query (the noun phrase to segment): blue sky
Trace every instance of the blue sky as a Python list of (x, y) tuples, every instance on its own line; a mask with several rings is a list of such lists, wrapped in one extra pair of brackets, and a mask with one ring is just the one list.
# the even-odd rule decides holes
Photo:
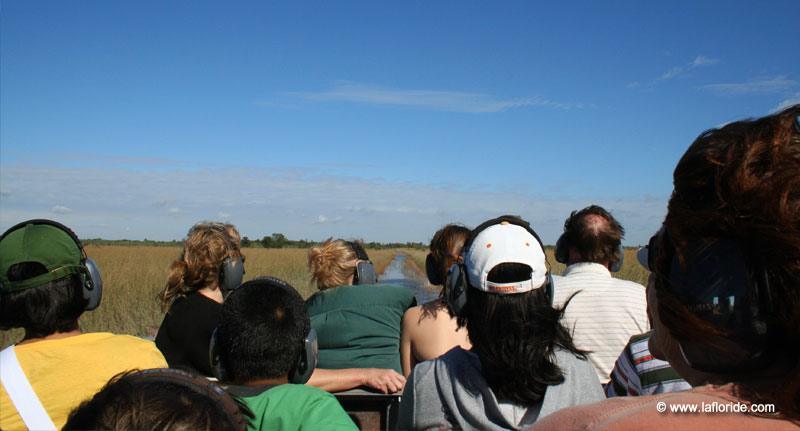
[(755, 6), (749, 2), (562, 2), (558, 4), (462, 2), (197, 2), (3, 1), (0, 10), (0, 230), (32, 216), (54, 218), (72, 226), (81, 237), (180, 239), (192, 223), (205, 219), (230, 221), (252, 239), (279, 231), (293, 238), (321, 239), (331, 236), (383, 241), (427, 241), (435, 230), (451, 220), (472, 225), (502, 213), (520, 214), (531, 221), (546, 243), (554, 243), (569, 212), (595, 202), (611, 210), (628, 230), (626, 245), (644, 244), (663, 218), (675, 163), (694, 138), (704, 130), (737, 119), (764, 115), (800, 100), (800, 2), (786, 0)]

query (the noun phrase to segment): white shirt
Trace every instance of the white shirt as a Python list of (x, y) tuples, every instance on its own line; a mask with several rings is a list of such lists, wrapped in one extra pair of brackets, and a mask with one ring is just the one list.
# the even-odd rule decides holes
[(572, 333), (574, 342), (577, 348), (591, 351), (588, 356), (597, 373), (600, 383), (609, 382), (609, 377), (616, 360), (625, 347), (631, 336), (650, 330), (647, 316), (645, 287), (634, 282), (613, 278), (605, 266), (595, 263), (584, 262), (568, 266), (562, 276), (554, 276), (554, 305), (561, 307), (570, 296), (578, 292), (569, 303), (562, 319), (562, 324)]

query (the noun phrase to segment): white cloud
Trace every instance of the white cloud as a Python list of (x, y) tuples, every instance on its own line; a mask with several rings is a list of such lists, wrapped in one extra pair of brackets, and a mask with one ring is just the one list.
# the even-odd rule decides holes
[[(460, 222), (471, 226), (502, 213), (519, 214), (531, 221), (546, 243), (554, 243), (563, 226), (564, 217), (572, 210), (594, 203), (605, 206), (619, 216), (628, 233), (626, 244), (642, 244), (657, 229), (665, 212), (667, 196), (656, 197), (634, 196), (622, 198), (604, 196), (567, 198), (528, 193), (518, 188), (495, 190), (456, 186), (444, 186), (348, 176), (324, 175), (315, 170), (305, 174), (262, 169), (240, 169), (140, 171), (116, 168), (102, 169), (86, 169), (33, 166), (3, 165), (0, 171), (0, 182), (13, 190), (26, 190), (26, 194), (0, 200), (0, 230), (24, 219), (46, 216), (40, 212), (52, 195), (65, 196), (60, 206), (76, 208), (63, 220), (82, 237), (172, 239), (180, 239), (194, 222), (219, 218), (220, 207), (236, 216), (228, 220), (238, 227), (243, 236), (258, 238), (278, 231), (290, 238), (324, 239), (330, 236), (380, 241), (428, 241), (435, 230), (449, 222)], [(165, 195), (180, 196), (180, 203), (162, 208), (152, 206)], [(229, 183), (240, 184), (237, 194), (230, 193)], [(221, 176), (229, 180), (225, 182), (217, 181)]]
[(698, 55), (694, 60), (685, 65), (672, 67), (672, 68), (662, 74), (655, 82), (669, 80), (684, 75), (693, 70), (699, 67), (701, 67), (713, 65), (719, 62), (719, 60), (702, 55)]
[(702, 55), (698, 55), (695, 59), (690, 65), (690, 67), (706, 66), (715, 64), (719, 62), (719, 60), (717, 59), (710, 58)]
[(58, 214), (64, 214), (71, 213), (72, 209), (62, 205), (56, 205), (51, 208), (51, 212)]
[(408, 90), (388, 88), (379, 86), (348, 82), (341, 82), (327, 90), (319, 92), (292, 92), (285, 95), (310, 101), (325, 102), (345, 102), (435, 110), (440, 111), (475, 113), (489, 113), (500, 112), (512, 109), (530, 107), (539, 107), (557, 109), (580, 109), (593, 106), (588, 104), (577, 102), (563, 102), (555, 101), (539, 96), (504, 99), (485, 94), (468, 92), (412, 89)]
[(788, 78), (785, 74), (773, 77), (763, 77), (752, 79), (746, 82), (730, 83), (722, 83), (705, 85), (699, 88), (721, 95), (732, 96), (756, 94), (761, 94), (780, 93), (789, 90), (797, 85), (797, 82)]
[(221, 220), (226, 220), (230, 218), (231, 216), (231, 214), (225, 212), (221, 212), (221, 211), (217, 213), (218, 218)]

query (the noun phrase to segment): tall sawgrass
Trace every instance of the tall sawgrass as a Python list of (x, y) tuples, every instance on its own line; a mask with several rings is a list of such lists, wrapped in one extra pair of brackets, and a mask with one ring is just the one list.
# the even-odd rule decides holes
[[(160, 324), (164, 314), (157, 298), (165, 284), (171, 262), (179, 256), (182, 249), (175, 247), (101, 245), (91, 245), (86, 247), (87, 254), (96, 261), (102, 273), (104, 291), (100, 308), (80, 316), (81, 329), (86, 332), (104, 331), (142, 336), (153, 336)], [(305, 298), (317, 291), (316, 287), (311, 284), (311, 275), (307, 268), (307, 249), (279, 249), (245, 248), (242, 253), (246, 256), (245, 282), (257, 276), (269, 275), (285, 280), (294, 287)], [(398, 251), (392, 250), (367, 250), (379, 273), (385, 268)], [(21, 339), (24, 333), (18, 329), (0, 332), (0, 346), (4, 347)]]

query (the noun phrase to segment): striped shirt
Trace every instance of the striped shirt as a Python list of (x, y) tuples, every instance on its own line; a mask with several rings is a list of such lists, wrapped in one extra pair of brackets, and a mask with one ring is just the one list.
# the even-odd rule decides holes
[(605, 266), (595, 263), (584, 262), (568, 266), (561, 277), (554, 276), (554, 305), (562, 306), (571, 295), (575, 294), (564, 313), (562, 324), (571, 332), (575, 345), (580, 349), (591, 351), (587, 356), (595, 369), (601, 383), (606, 383), (616, 360), (625, 347), (631, 336), (650, 330), (647, 316), (645, 290), (644, 286), (630, 281), (613, 278)]
[(650, 395), (668, 392), (677, 392), (691, 389), (691, 385), (680, 377), (668, 362), (654, 358), (649, 351), (648, 343), (651, 332), (632, 336), (627, 345), (617, 360), (610, 377), (612, 377), (606, 389), (607, 397)]

